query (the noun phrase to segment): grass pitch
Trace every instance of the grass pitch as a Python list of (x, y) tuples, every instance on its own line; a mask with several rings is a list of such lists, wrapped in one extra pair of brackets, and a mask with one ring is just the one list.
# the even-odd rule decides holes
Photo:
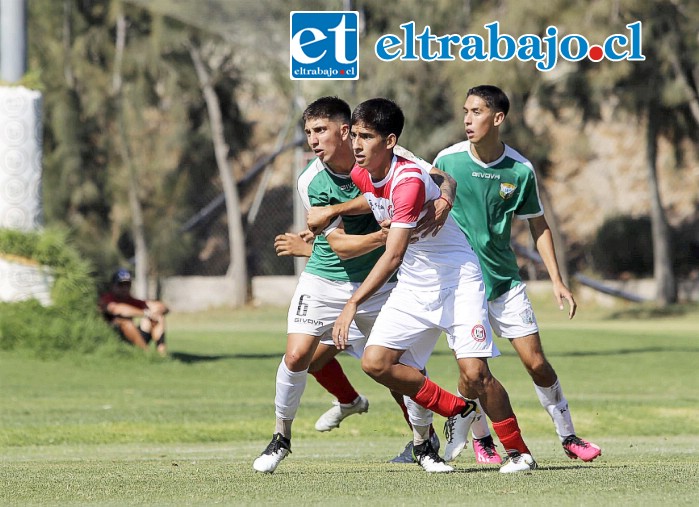
[[(590, 465), (565, 458), (549, 418), (539, 404), (528, 377), (506, 341), (497, 339), (504, 356), (491, 362), (492, 369), (507, 388), (525, 437), (541, 468), (533, 473), (501, 475), (496, 468), (477, 466), (469, 449), (456, 461), (457, 473), (431, 476), (415, 465), (397, 465), (386, 463), (409, 441), (410, 433), (388, 392), (363, 374), (356, 360), (339, 356), (349, 378), (371, 401), (369, 413), (348, 418), (337, 431), (320, 434), (313, 427), (316, 419), (333, 401), (310, 377), (294, 427), (293, 452), (272, 475), (255, 474), (250, 463), (268, 443), (274, 427), (274, 377), (285, 343), (285, 309), (246, 309), (234, 312), (215, 311), (194, 315), (172, 315), (169, 333), (171, 358), (164, 359), (128, 352), (104, 351), (96, 354), (40, 360), (20, 350), (0, 353), (0, 502), (4, 505), (322, 505), (440, 505), (474, 503), (493, 505), (511, 501), (524, 505), (696, 505), (699, 494), (699, 375), (699, 309), (682, 306), (670, 316), (637, 305), (609, 310), (584, 308), (571, 322), (548, 300), (535, 303), (546, 353), (559, 374), (579, 434), (603, 446), (603, 456)], [(428, 366), (431, 376), (443, 386), (455, 389), (457, 367), (442, 339)], [(443, 419), (436, 415), (435, 424), (440, 427)]]

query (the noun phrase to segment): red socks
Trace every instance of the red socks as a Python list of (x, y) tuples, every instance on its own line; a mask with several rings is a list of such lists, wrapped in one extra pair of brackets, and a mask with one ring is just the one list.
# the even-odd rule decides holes
[(460, 413), (466, 408), (466, 400), (454, 395), (438, 386), (438, 385), (426, 377), (425, 382), (420, 390), (413, 398), (418, 404), (444, 417), (451, 417)]
[(351, 404), (359, 395), (345, 375), (339, 362), (334, 357), (319, 371), (311, 373), (322, 387), (326, 389), (331, 394), (335, 396), (341, 404)]
[(493, 428), (503, 446), (508, 454), (513, 450), (522, 453), (531, 454), (527, 446), (522, 438), (520, 429), (516, 417), (514, 416), (499, 422), (492, 422)]

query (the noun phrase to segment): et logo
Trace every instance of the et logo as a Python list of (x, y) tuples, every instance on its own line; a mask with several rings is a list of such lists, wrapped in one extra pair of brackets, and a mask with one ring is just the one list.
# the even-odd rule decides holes
[(359, 22), (358, 12), (352, 11), (291, 11), (290, 16), (290, 79), (295, 80), (358, 80)]

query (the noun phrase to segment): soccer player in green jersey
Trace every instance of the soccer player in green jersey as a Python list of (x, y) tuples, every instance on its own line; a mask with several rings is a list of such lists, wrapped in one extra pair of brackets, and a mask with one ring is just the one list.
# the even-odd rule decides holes
[[(571, 458), (592, 461), (602, 453), (598, 446), (576, 436), (567, 401), (556, 373), (544, 354), (536, 319), (519, 273), (515, 255), (510, 246), (511, 224), (514, 216), (528, 220), (531, 233), (551, 279), (556, 300), (562, 311), (566, 300), (569, 306), (569, 319), (574, 317), (577, 305), (572, 294), (561, 278), (551, 234), (538, 193), (536, 176), (531, 163), (499, 138), (499, 130), (509, 110), (509, 100), (503, 91), (492, 85), (481, 85), (468, 90), (464, 107), (464, 123), (467, 140), (444, 149), (436, 157), (433, 165), (451, 175), (457, 182), (457, 191), (451, 214), (467, 237), (481, 263), (487, 294), (490, 320), (494, 332), (510, 341), (532, 379), (539, 400), (551, 417), (565, 453)], [(485, 419), (473, 423), (474, 450), (480, 463), (496, 463), (500, 461)]]

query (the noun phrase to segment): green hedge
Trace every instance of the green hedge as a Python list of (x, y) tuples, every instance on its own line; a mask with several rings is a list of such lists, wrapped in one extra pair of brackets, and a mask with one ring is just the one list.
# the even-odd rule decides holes
[(41, 355), (48, 355), (68, 351), (91, 352), (106, 343), (113, 343), (116, 336), (98, 312), (96, 299), (97, 293), (90, 266), (70, 244), (66, 232), (58, 229), (49, 229), (39, 232), (25, 232), (0, 228), (0, 255), (17, 256), (36, 262), (51, 269), (54, 281), (51, 291), (52, 306), (44, 307), (35, 299), (18, 302), (0, 303), (0, 349), (29, 348)]

